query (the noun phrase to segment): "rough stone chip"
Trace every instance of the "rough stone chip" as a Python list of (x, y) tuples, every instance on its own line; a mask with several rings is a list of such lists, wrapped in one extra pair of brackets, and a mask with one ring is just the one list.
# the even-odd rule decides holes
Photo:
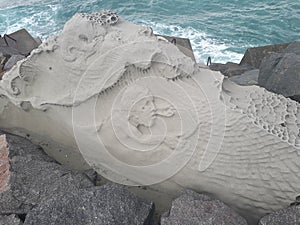
[(87, 224), (92, 225), (150, 225), (151, 219), (153, 213), (154, 207), (153, 203), (139, 199), (122, 186), (114, 184), (107, 184), (102, 186), (74, 191), (64, 194), (58, 194), (49, 198), (33, 209), (27, 216), (24, 223), (26, 225), (46, 224), (83, 225)]
[(185, 190), (181, 196), (176, 199), (172, 202), (172, 206), (170, 212), (163, 215), (161, 219), (161, 225), (217, 225), (247, 225), (246, 220), (240, 216), (222, 202), (218, 200), (213, 199), (206, 195), (199, 194), (191, 190)]

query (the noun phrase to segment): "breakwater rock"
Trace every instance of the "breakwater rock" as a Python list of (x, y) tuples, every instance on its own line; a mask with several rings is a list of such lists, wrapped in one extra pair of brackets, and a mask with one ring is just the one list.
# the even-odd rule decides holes
[(223, 74), (230, 77), (230, 80), (235, 82), (240, 85), (258, 85), (265, 88), (270, 91), (290, 98), (299, 102), (300, 100), (300, 90), (299, 86), (300, 80), (300, 61), (299, 57), (300, 41), (297, 41), (289, 43), (256, 47), (247, 49), (247, 50), (243, 58), (239, 64), (229, 62), (225, 64), (219, 63), (213, 63), (208, 67), (215, 71), (219, 71)]

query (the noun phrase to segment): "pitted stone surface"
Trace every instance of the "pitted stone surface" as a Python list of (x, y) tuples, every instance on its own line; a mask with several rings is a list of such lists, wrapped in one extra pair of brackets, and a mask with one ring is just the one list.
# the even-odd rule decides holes
[(93, 21), (102, 25), (112, 25), (117, 23), (119, 19), (118, 15), (109, 10), (105, 10), (100, 12), (90, 14), (86, 14), (82, 13), (81, 15), (84, 19), (85, 18), (90, 21)]

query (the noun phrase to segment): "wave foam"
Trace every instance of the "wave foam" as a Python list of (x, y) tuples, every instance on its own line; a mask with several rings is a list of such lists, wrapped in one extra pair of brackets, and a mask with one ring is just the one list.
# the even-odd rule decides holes
[(180, 26), (170, 25), (146, 21), (143, 21), (143, 24), (152, 27), (155, 33), (174, 36), (179, 37), (189, 38), (193, 49), (196, 60), (200, 63), (206, 63), (208, 56), (212, 57), (212, 62), (226, 63), (227, 62), (234, 62), (239, 63), (243, 56), (243, 54), (237, 53), (229, 49), (234, 47), (234, 45), (230, 46), (220, 42), (217, 39), (211, 38), (205, 33), (197, 30), (192, 27), (188, 27), (184, 28)]

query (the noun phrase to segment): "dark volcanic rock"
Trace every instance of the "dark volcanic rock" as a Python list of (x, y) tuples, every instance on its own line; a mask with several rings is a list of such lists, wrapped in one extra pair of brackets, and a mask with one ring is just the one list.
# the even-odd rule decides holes
[[(76, 191), (80, 188), (84, 188), (94, 186), (93, 182), (84, 174), (70, 171), (54, 161), (49, 157), (37, 146), (23, 138), (11, 135), (6, 135), (7, 138), (8, 148), (1, 148), (1, 161), (6, 162), (1, 170), (7, 175), (1, 178), (0, 183), (2, 187), (0, 191), (0, 214), (25, 214), (42, 201), (42, 199), (57, 193), (66, 193)], [(3, 147), (3, 135), (1, 138)]]
[(58, 194), (45, 200), (31, 211), (27, 216), (24, 223), (26, 225), (34, 225), (41, 224), (54, 225), (58, 224), (71, 225), (87, 225), (85, 224), (94, 225), (149, 225), (150, 223), (154, 208), (153, 203), (142, 200), (132, 194), (122, 186), (114, 184), (107, 184), (102, 186), (74, 191), (64, 194)]
[(161, 225), (217, 225), (248, 225), (245, 219), (241, 217), (231, 209), (219, 200), (215, 200), (211, 198), (206, 195), (200, 194), (190, 190), (185, 190), (183, 194), (172, 202), (172, 206), (170, 212), (163, 215), (161, 219)]
[(3, 215), (0, 215), (0, 225), (21, 225), (23, 224), (21, 220), (15, 215), (11, 215), (7, 216)]
[(247, 49), (240, 63), (242, 65), (249, 65), (256, 69), (260, 68), (261, 63), (264, 58), (269, 56), (274, 53), (280, 53), (284, 52), (284, 51), (289, 44), (290, 43), (284, 43), (286, 44), (281, 44), (262, 46), (250, 48)]
[(296, 206), (294, 206), (283, 209), (268, 215), (264, 217), (260, 220), (259, 225), (296, 225), (300, 224), (300, 205)]
[(300, 95), (300, 56), (293, 53), (283, 53), (279, 54), (274, 54), (269, 57), (264, 59), (261, 65), (260, 70), (258, 81), (259, 85), (274, 93), (281, 94), (286, 97), (291, 97), (295, 96)]

